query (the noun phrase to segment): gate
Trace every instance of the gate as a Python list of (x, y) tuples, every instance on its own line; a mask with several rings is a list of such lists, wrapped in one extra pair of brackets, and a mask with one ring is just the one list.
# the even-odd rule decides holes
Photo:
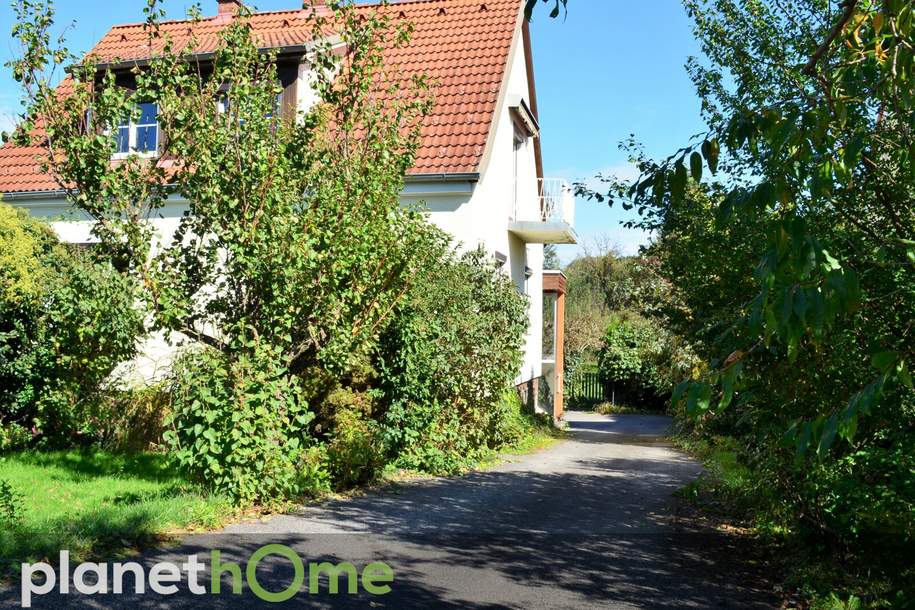
[(579, 370), (571, 374), (566, 376), (565, 385), (565, 394), (570, 401), (576, 401), (599, 402), (612, 399), (612, 389), (611, 384), (602, 382), (597, 371)]

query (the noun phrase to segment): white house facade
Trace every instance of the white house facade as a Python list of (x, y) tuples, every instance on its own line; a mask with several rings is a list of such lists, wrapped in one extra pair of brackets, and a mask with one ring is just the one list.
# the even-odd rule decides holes
[[(412, 69), (430, 72), (437, 107), (423, 128), (423, 142), (415, 167), (406, 178), (401, 202), (427, 206), (431, 221), (453, 236), (457, 248), (485, 248), (530, 300), (528, 331), (523, 364), (516, 381), (531, 405), (551, 412), (552, 397), (541, 405), (538, 396), (544, 369), (544, 284), (543, 253), (545, 243), (575, 243), (574, 197), (566, 184), (543, 176), (529, 31), (522, 13), (522, 0), (423, 0), (391, 4), (381, 8), (368, 5), (359, 10), (388, 10), (414, 23), (413, 53), (404, 60)], [(47, 219), (63, 241), (71, 243), (92, 243), (92, 222), (71, 209), (62, 193), (44, 176), (37, 175), (36, 149), (0, 148), (0, 190), (6, 203), (28, 209), (31, 215)], [(283, 103), (304, 111), (314, 102), (304, 53), (286, 55), (290, 73)], [(174, 348), (161, 337), (149, 341), (136, 368), (142, 376), (151, 377), (166, 369)], [(254, 31), (276, 29), (293, 38), (292, 32), (302, 20), (304, 9), (251, 15)], [(152, 222), (162, 241), (169, 242), (187, 205), (176, 195)], [(115, 27), (94, 50), (102, 56), (130, 47), (136, 26)], [(128, 149), (153, 141), (155, 134), (142, 124), (127, 126), (123, 145)], [(238, 8), (237, 0), (218, 0), (218, 14), (209, 20), (214, 30), (225, 24)], [(551, 353), (547, 358), (550, 389), (561, 398), (562, 366)], [(291, 44), (280, 45), (280, 58), (295, 46)], [(556, 319), (548, 327), (555, 333)], [(556, 336), (545, 343), (555, 345)]]

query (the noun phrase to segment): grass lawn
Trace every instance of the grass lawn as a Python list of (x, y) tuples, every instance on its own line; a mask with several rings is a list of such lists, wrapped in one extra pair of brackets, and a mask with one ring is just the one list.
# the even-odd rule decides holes
[(566, 437), (566, 432), (549, 424), (538, 422), (530, 425), (518, 441), (498, 451), (493, 451), (490, 455), (482, 457), (472, 470), (486, 471), (493, 468), (504, 462), (506, 458), (542, 451), (548, 449)]
[(168, 467), (164, 456), (156, 454), (120, 455), (102, 452), (61, 451), (16, 453), (0, 457), (0, 479), (8, 482), (19, 498), (20, 518), (14, 524), (4, 523), (0, 531), (0, 576), (7, 577), (17, 570), (19, 563), (57, 557), (60, 550), (69, 550), (74, 562), (105, 554), (117, 554), (179, 531), (215, 527), (233, 512), (230, 503), (222, 498), (204, 495)]
[[(15, 494), (18, 517), (13, 523), (0, 516), (0, 581), (18, 573), (20, 563), (48, 560), (54, 565), (61, 550), (70, 550), (71, 564), (92, 559), (115, 558), (172, 535), (190, 531), (214, 529), (238, 514), (227, 499), (204, 494), (169, 467), (164, 455), (149, 453), (130, 455), (93, 451), (60, 451), (56, 452), (22, 452), (0, 456), (0, 480), (9, 484)], [(515, 444), (480, 460), (476, 468), (489, 468), (507, 454), (527, 453), (547, 448), (564, 435), (548, 425), (530, 423)]]
[(622, 402), (613, 403), (609, 401), (601, 401), (593, 406), (592, 410), (596, 413), (604, 415), (627, 415), (631, 414), (642, 415), (664, 415), (667, 413), (662, 409), (655, 409), (647, 408)]

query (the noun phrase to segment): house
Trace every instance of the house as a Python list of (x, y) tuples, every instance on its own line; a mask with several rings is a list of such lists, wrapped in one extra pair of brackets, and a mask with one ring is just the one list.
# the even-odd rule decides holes
[[(384, 10), (413, 23), (415, 29), (409, 46), (389, 53), (401, 70), (426, 73), (430, 78), (436, 106), (423, 124), (421, 147), (402, 194), (403, 203), (425, 202), (433, 222), (450, 233), (463, 249), (481, 246), (501, 263), (520, 291), (530, 296), (530, 323), (522, 368), (516, 380), (524, 395), (539, 408), (561, 414), (562, 354), (551, 347), (546, 359), (548, 378), (543, 388), (544, 347), (561, 344), (563, 281), (555, 274), (543, 275), (543, 247), (549, 243), (575, 243), (574, 198), (567, 184), (543, 176), (538, 114), (529, 29), (523, 17), (523, 0), (419, 0), (383, 5), (362, 5), (362, 11)], [(5, 202), (28, 209), (32, 215), (48, 218), (64, 242), (90, 243), (91, 222), (75, 215), (51, 177), (40, 172), (36, 156), (41, 150), (7, 145), (0, 149), (0, 191)], [(249, 16), (253, 30), (266, 47), (275, 49), (283, 88), (282, 109), (307, 109), (315, 97), (308, 85), (308, 48), (311, 26), (306, 16), (312, 5), (307, 1), (305, 9), (260, 13)], [(126, 73), (150, 55), (149, 40), (140, 23), (113, 27), (92, 50), (102, 67)], [(212, 0), (216, 14), (199, 22), (177, 21), (164, 23), (161, 28), (178, 38), (194, 27), (200, 55), (214, 51), (218, 31), (235, 18), (241, 0)], [(119, 128), (118, 134), (123, 153), (131, 150), (155, 154), (158, 140), (155, 104), (145, 104), (139, 118)], [(178, 198), (162, 209), (162, 218), (152, 220), (163, 235), (171, 235), (184, 209)], [(161, 340), (145, 347), (146, 368), (168, 356), (168, 345)], [(550, 334), (544, 342), (544, 310), (547, 314)]]

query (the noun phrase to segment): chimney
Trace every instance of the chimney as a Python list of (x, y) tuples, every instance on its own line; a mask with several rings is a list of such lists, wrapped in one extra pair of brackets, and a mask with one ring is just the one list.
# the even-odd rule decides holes
[(328, 0), (302, 0), (302, 16), (311, 14), (320, 15), (328, 15), (332, 12), (328, 5)]
[(218, 15), (234, 15), (242, 5), (242, 0), (217, 0), (218, 8)]

